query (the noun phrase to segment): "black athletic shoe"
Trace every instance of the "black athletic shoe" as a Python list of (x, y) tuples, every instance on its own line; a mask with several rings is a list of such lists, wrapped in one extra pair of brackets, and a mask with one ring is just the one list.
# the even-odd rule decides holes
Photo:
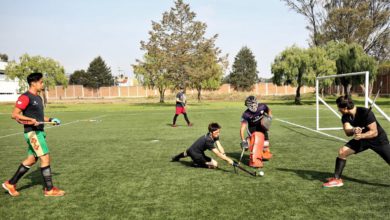
[(181, 159), (177, 157), (175, 156), (171, 158), (171, 162), (177, 162)]

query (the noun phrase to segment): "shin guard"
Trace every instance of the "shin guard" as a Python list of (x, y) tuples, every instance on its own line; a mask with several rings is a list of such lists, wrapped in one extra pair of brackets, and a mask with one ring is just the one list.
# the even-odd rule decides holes
[(250, 147), (249, 145), (250, 155), (249, 166), (259, 168), (263, 167), (262, 158), (263, 158), (264, 138), (264, 134), (261, 132), (253, 132), (250, 139)]

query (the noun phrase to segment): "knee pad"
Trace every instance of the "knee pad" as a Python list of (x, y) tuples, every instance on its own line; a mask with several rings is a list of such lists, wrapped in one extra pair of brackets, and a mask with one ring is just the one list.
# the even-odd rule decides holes
[(250, 151), (250, 155), (249, 166), (256, 167), (261, 167), (263, 166), (262, 161), (263, 156), (264, 140), (264, 134), (261, 132), (256, 132), (252, 133), (250, 141), (250, 148), (249, 146)]

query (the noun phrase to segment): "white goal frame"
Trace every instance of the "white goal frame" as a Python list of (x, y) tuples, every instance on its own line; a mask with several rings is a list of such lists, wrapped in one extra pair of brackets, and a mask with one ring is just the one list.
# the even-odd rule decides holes
[(336, 78), (348, 76), (363, 75), (365, 75), (365, 85), (364, 89), (365, 95), (365, 107), (368, 108), (369, 96), (368, 98), (369, 78), (369, 73), (370, 72), (366, 71), (365, 72), (361, 72), (349, 73), (332, 75), (326, 76), (316, 77), (316, 125), (316, 129), (317, 131), (324, 130), (340, 130), (344, 128), (340, 127), (322, 128), (320, 128), (319, 105), (319, 101), (323, 104), (333, 112), (337, 117), (341, 119), (341, 115), (324, 101), (319, 95), (319, 80), (323, 79), (332, 78)]
[(320, 128), (319, 106), (319, 102), (323, 103), (326, 107), (330, 109), (337, 117), (341, 119), (341, 115), (324, 101), (319, 95), (319, 80), (329, 78), (335, 78), (349, 76), (361, 75), (365, 75), (365, 84), (364, 88), (365, 96), (365, 107), (368, 108), (368, 104), (371, 103), (371, 106), (375, 108), (388, 122), (390, 122), (390, 118), (379, 106), (372, 102), (375, 102), (369, 98), (369, 93), (368, 95), (369, 89), (369, 73), (370, 72), (366, 71), (364, 72), (359, 72), (342, 74), (332, 75), (326, 76), (316, 77), (316, 129), (317, 131), (324, 130), (339, 130), (343, 128), (341, 127), (327, 128)]

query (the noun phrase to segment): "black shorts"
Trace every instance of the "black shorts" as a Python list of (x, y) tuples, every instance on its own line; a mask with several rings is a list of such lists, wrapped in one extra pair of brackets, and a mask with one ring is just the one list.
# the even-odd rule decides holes
[(355, 154), (362, 152), (368, 149), (372, 149), (374, 151), (379, 155), (390, 165), (390, 145), (389, 143), (381, 145), (375, 145), (365, 140), (357, 140), (353, 139), (348, 142), (344, 145), (351, 149), (355, 151)]
[(190, 151), (187, 151), (187, 155), (190, 156), (193, 161), (194, 165), (198, 167), (203, 167), (208, 168), (207, 162), (211, 162), (212, 159), (204, 154), (197, 154)]

